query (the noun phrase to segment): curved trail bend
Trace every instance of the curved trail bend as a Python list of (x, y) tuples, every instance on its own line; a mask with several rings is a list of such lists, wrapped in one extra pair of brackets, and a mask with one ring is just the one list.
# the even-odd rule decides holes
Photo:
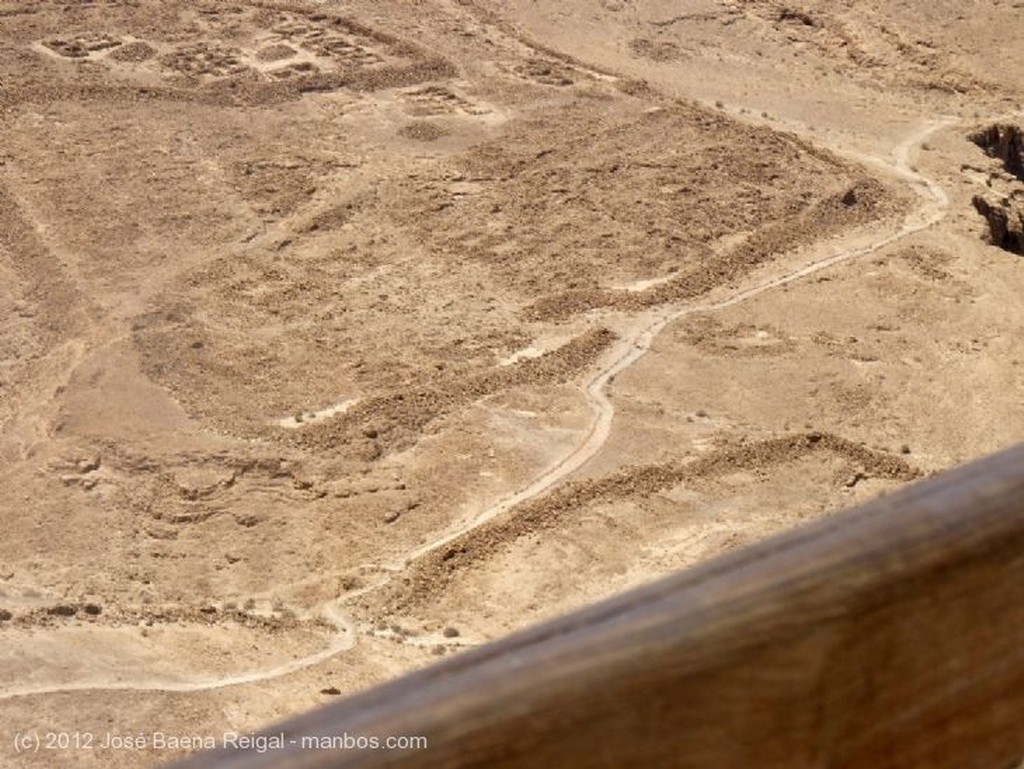
[(321, 616), (335, 627), (336, 631), (327, 647), (317, 652), (269, 668), (221, 676), (179, 681), (153, 678), (139, 678), (129, 681), (84, 682), (55, 685), (40, 685), (19, 687), (0, 692), (0, 701), (16, 698), (68, 692), (103, 691), (136, 691), (189, 692), (204, 691), (244, 684), (257, 683), (287, 675), (315, 665), (352, 648), (355, 644), (357, 630), (354, 624), (340, 609), (342, 601), (338, 600), (325, 605), (321, 610)]
[[(647, 311), (635, 319), (630, 330), (606, 354), (603, 364), (582, 387), (594, 418), (582, 441), (569, 453), (550, 466), (524, 488), (490, 506), (456, 528), (406, 554), (399, 564), (373, 566), (384, 574), (376, 581), (322, 607), (322, 616), (337, 629), (328, 646), (318, 652), (267, 669), (191, 681), (146, 679), (15, 688), (0, 692), (0, 700), (64, 692), (120, 690), (176, 692), (193, 692), (267, 681), (309, 668), (355, 646), (356, 623), (341, 611), (342, 606), (357, 597), (380, 588), (412, 562), (447, 545), (459, 537), (483, 525), (517, 505), (543, 494), (575, 472), (601, 451), (609, 436), (616, 409), (605, 391), (611, 379), (643, 358), (660, 332), (669, 324), (691, 314), (713, 312), (731, 307), (825, 269), (878, 251), (897, 241), (925, 229), (944, 219), (950, 201), (940, 184), (920, 174), (911, 165), (911, 156), (932, 134), (956, 122), (951, 117), (930, 121), (895, 147), (891, 159), (836, 151), (864, 164), (877, 167), (904, 179), (922, 199), (922, 205), (907, 215), (898, 230), (881, 232), (864, 244), (818, 258), (797, 269), (761, 282), (716, 301)], [(826, 249), (829, 241), (823, 242), (818, 251)]]
[(703, 304), (694, 304), (645, 313), (639, 317), (632, 332), (615, 344), (606, 356), (606, 362), (583, 387), (594, 419), (583, 441), (570, 453), (553, 464), (527, 486), (484, 510), (468, 522), (447, 534), (408, 553), (404, 562), (413, 561), (448, 544), (457, 538), (521, 503), (540, 495), (579, 469), (599, 452), (609, 437), (615, 409), (606, 393), (607, 386), (614, 377), (634, 364), (648, 352), (655, 339), (667, 325), (691, 314), (712, 312), (728, 308), (832, 266), (873, 253), (903, 238), (927, 228), (944, 218), (949, 202), (947, 194), (937, 183), (912, 169), (910, 159), (915, 150), (936, 132), (952, 124), (954, 119), (943, 119), (930, 122), (909, 136), (894, 149), (892, 161), (867, 155), (852, 155), (861, 162), (882, 168), (906, 180), (923, 200), (922, 205), (908, 215), (899, 229), (888, 234), (883, 233), (865, 245), (815, 260), (800, 268), (735, 293), (722, 300)]

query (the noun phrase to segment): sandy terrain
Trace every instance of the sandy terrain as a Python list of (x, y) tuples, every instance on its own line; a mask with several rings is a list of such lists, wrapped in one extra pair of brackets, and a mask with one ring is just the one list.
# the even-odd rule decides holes
[[(98, 746), (105, 735), (246, 731), (902, 485), (1024, 438), (1024, 309), (1024, 58), (1014, 55), (1024, 28), (1024, 4), (812, 0), (799, 6), (767, 0), (410, 0), (313, 3), (0, 0), (0, 562), (0, 766), (146, 767), (183, 751)], [(15, 752), (16, 734), (92, 734), (94, 745)]]

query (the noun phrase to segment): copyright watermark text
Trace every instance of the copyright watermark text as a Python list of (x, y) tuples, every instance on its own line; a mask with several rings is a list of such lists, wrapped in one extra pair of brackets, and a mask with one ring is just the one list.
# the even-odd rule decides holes
[(414, 735), (370, 735), (354, 734), (292, 735), (285, 732), (251, 734), (229, 731), (216, 734), (181, 733), (159, 731), (117, 732), (65, 731), (20, 731), (14, 735), (13, 746), (16, 753), (35, 753), (51, 751), (108, 750), (196, 751), (223, 748), (259, 753), (283, 750), (318, 751), (333, 750), (422, 750), (428, 747), (427, 737)]

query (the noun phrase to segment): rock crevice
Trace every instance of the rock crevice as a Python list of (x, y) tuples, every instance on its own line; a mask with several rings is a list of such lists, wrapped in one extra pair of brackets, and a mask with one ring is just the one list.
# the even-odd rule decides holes
[(991, 196), (975, 195), (972, 201), (975, 208), (988, 222), (989, 230), (989, 240), (992, 244), (1012, 253), (1024, 255), (1024, 196), (1020, 194), (997, 198)]
[(1024, 130), (1017, 126), (1010, 124), (995, 124), (972, 135), (970, 139), (990, 156), (999, 160), (1003, 163), (1004, 169), (1020, 181), (1024, 182)]
[(973, 196), (972, 201), (975, 210), (984, 217), (988, 224), (988, 239), (990, 243), (1012, 253), (1024, 255), (1024, 178), (1024, 130), (1012, 124), (994, 124), (971, 135), (969, 139), (983, 150), (988, 156), (1001, 161), (1003, 172), (995, 172), (987, 179), (990, 191)]

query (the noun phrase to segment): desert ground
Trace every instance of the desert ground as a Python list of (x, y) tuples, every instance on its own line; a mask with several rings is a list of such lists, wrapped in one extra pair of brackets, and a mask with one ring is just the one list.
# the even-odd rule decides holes
[[(1024, 1), (777, 0), (352, 0), (302, 3), (127, 0), (0, 0), (0, 766), (145, 767), (186, 754), (148, 744), (100, 747), (106, 736), (246, 732), (1020, 441), (1024, 436), (1024, 56)], [(17, 750), (21, 734), (41, 735), (41, 749)]]

